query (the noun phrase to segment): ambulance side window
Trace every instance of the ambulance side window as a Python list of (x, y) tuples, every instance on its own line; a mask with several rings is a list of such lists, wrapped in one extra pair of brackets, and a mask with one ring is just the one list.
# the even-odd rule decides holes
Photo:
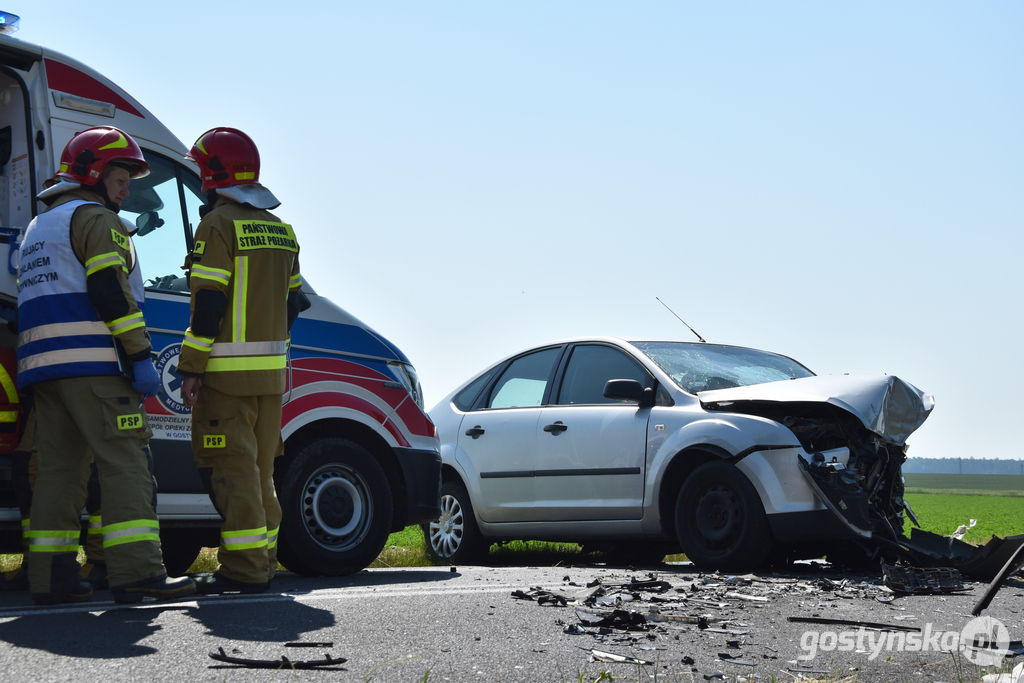
[(132, 180), (129, 187), (129, 197), (122, 203), (121, 215), (134, 223), (138, 229), (133, 240), (147, 291), (189, 294), (185, 272), (181, 267), (188, 252), (192, 234), (190, 222), (198, 219), (198, 207), (204, 202), (199, 193), (200, 181), (175, 162), (147, 151), (146, 158), (150, 165), (150, 174), (142, 178)]

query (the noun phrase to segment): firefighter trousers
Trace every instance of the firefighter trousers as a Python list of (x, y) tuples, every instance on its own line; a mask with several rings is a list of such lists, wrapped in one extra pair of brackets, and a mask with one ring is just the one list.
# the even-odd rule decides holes
[(77, 553), (80, 528), (80, 512), (86, 500), (91, 459), (95, 461), (100, 487), (104, 494), (102, 535), (111, 589), (164, 576), (155, 505), (155, 484), (152, 474), (152, 457), (147, 444), (151, 434), (139, 396), (127, 379), (119, 376), (93, 376), (45, 381), (34, 385), (37, 426), (35, 437), (38, 466), (31, 511), (29, 580), (31, 593), (42, 594), (67, 590), (79, 581)]
[(192, 442), (197, 465), (218, 510), (224, 518), (218, 555), (221, 566), (218, 573), (230, 580), (254, 584), (262, 584), (272, 580), (277, 568), (277, 538), (282, 516), (273, 481), (274, 459), (283, 453), (281, 434), (282, 405), (280, 395), (232, 396), (201, 385), (199, 400), (192, 410)]

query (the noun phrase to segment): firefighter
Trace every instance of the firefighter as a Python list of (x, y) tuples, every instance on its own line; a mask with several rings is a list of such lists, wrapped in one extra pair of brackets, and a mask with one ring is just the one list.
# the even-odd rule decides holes
[(110, 588), (117, 603), (138, 602), (144, 598), (175, 599), (195, 592), (191, 578), (169, 579), (162, 563), (147, 419), (141, 403), (160, 388), (140, 306), (144, 293), (127, 226), (117, 215), (131, 179), (146, 176), (149, 167), (134, 139), (114, 127), (97, 127), (80, 132), (65, 147), (55, 182), (38, 195), (48, 208), (31, 222), (22, 241), (19, 271), (19, 322), (18, 387), (32, 389), (36, 413), (38, 469), (31, 510), (29, 582), (31, 595), (38, 605), (90, 600), (93, 588), (81, 578), (77, 557), (80, 511), (86, 499), (90, 465), (83, 444), (92, 452), (105, 498), (102, 532)]
[[(34, 443), (35, 425), (35, 412), (29, 400), (23, 435), (12, 454), (11, 482), (15, 500), (20, 510), (24, 552), (21, 566), (0, 575), (0, 591), (28, 590), (28, 584), (30, 513), (33, 489), (38, 470)], [(86, 560), (80, 571), (81, 577), (95, 589), (108, 588), (105, 557), (102, 540), (102, 526), (98, 475), (94, 462), (90, 467), (85, 508), (88, 514), (88, 525), (86, 541), (84, 545)], [(87, 457), (92, 460), (91, 452)]]
[(286, 355), (290, 328), (301, 309), (298, 245), (292, 227), (267, 210), (281, 205), (271, 192), (259, 183), (260, 159), (255, 143), (238, 129), (218, 127), (201, 135), (186, 158), (198, 163), (207, 197), (205, 214), (196, 231), (194, 249), (185, 263), (190, 272), (192, 322), (185, 334), (178, 370), (184, 376), (182, 394), (186, 406), (192, 407), (192, 444), (198, 467), (224, 519), (218, 555), (220, 569), (212, 575), (196, 578), (199, 593), (265, 592), (276, 570), (277, 537), (282, 515), (273, 483), (274, 458), (284, 453), (281, 437), (282, 401), (286, 379)]

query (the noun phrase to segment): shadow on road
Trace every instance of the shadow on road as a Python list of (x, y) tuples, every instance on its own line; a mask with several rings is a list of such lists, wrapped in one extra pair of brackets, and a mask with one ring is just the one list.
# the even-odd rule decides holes
[[(270, 603), (232, 602), (228, 600), (204, 600), (196, 607), (189, 608), (184, 612), (207, 628), (207, 635), (232, 640), (255, 642), (284, 642), (301, 640), (304, 633), (317, 631), (335, 625), (336, 619), (330, 611), (310, 606), (282, 596), (283, 597)], [(255, 609), (266, 614), (266, 618), (254, 618)]]
[(156, 610), (112, 610), (99, 613), (73, 613), (61, 614), (58, 620), (51, 614), (20, 617), (0, 625), (0, 639), (18, 647), (39, 650), (68, 657), (98, 659), (125, 658), (144, 656), (156, 653), (156, 648), (138, 643), (152, 635), (161, 627), (153, 622), (161, 613)]

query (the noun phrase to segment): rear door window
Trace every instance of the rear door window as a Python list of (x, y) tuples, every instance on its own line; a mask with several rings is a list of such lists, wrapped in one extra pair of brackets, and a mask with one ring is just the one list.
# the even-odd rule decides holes
[(542, 405), (556, 363), (560, 355), (561, 348), (555, 347), (528, 354), (513, 361), (499, 378), (491, 392), (487, 408), (536, 407)]

